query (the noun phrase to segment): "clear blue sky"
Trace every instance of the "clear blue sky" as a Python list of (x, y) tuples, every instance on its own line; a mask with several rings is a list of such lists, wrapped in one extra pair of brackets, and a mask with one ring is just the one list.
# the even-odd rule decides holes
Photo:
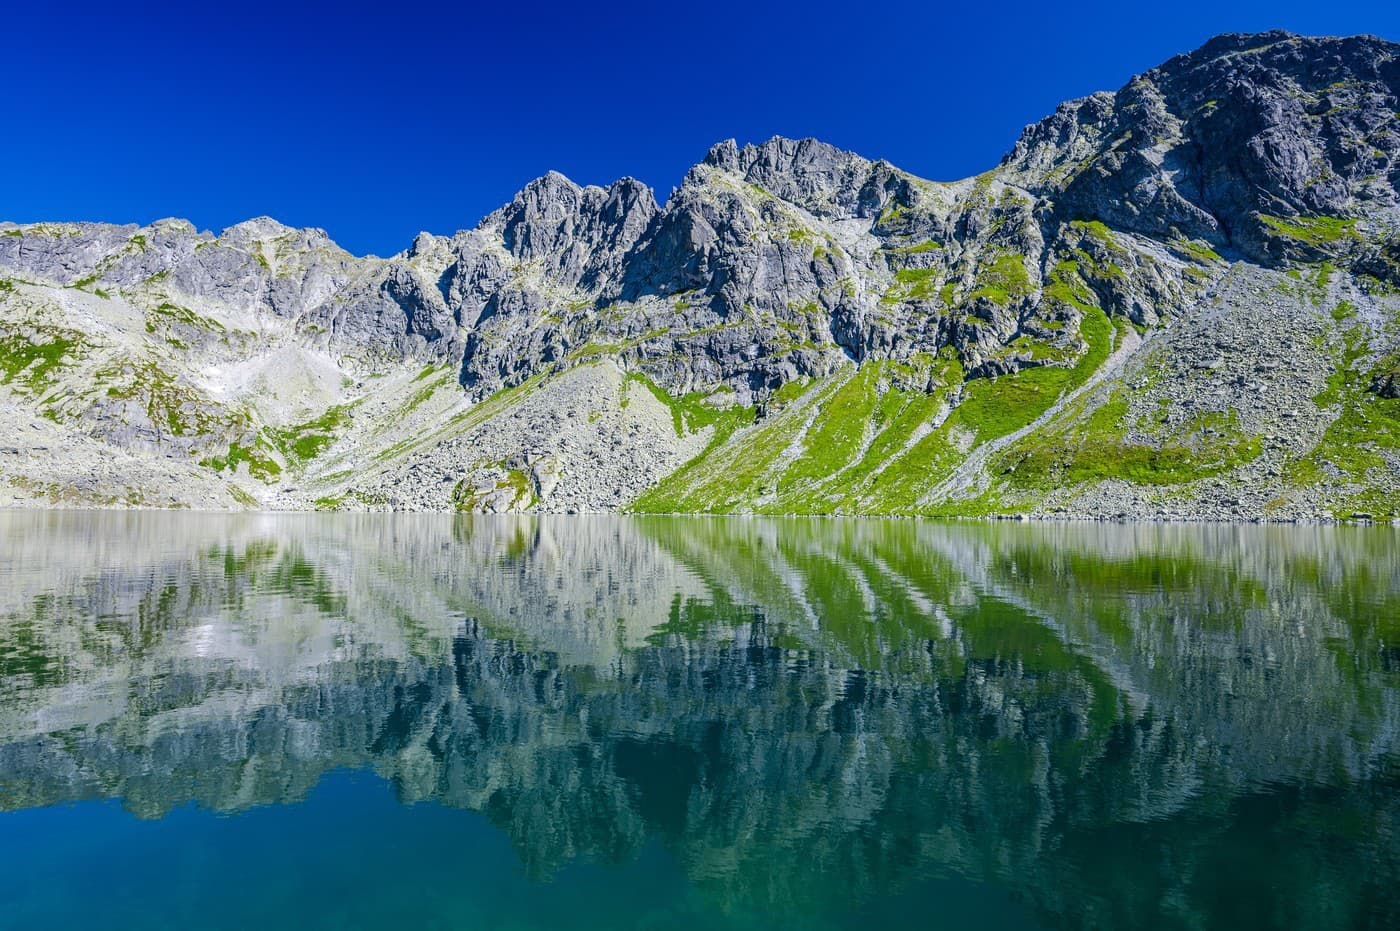
[(1068, 98), (1110, 88), (1219, 32), (1284, 28), (1308, 34), (1370, 33), (1400, 41), (1400, 3), (1185, 0), (1167, 4), (1079, 2), (1050, 3), (746, 2), (550, 4), (509, 0), (436, 6), (430, 2), (317, 5), (288, 3), (127, 3), (17, 3), (5, 12), (4, 135), (0, 143), (0, 219), (140, 222), (178, 215), (213, 230), (265, 213), (293, 225), (324, 227), (351, 252), (389, 254), (404, 248), (421, 228), (440, 234), (470, 227), (532, 178), (554, 168), (582, 183), (606, 183), (625, 174), (640, 178), (665, 197), (715, 140), (813, 136), (937, 180), (964, 177), (990, 168), (1025, 126)]

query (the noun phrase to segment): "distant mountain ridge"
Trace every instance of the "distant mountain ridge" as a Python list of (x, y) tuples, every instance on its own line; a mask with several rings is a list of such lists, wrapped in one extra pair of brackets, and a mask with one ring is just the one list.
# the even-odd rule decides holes
[[(1221, 36), (1109, 92), (1069, 102), (1026, 130), (996, 168), (971, 180), (937, 184), (811, 139), (716, 144), (663, 205), (637, 180), (585, 188), (551, 172), (473, 228), (446, 238), (423, 234), (390, 259), (350, 256), (319, 230), (294, 230), (263, 217), (212, 235), (175, 219), (135, 228), (96, 224), (0, 224), (4, 377), (16, 440), (0, 469), (14, 501), (243, 506), (924, 513), (1055, 513), (1187, 517), (1390, 515), (1396, 513), (1396, 292), (1400, 287), (1400, 46), (1372, 37), (1310, 38), (1278, 33)], [(56, 476), (47, 462), (61, 447), (74, 473)], [(1090, 462), (1084, 439), (1106, 448)], [(114, 472), (81, 467), (95, 456)]]

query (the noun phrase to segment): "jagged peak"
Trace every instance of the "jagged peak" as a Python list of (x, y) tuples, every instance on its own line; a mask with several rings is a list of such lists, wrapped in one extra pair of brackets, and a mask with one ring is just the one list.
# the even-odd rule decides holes
[(1364, 34), (1345, 36), (1311, 36), (1298, 34), (1284, 30), (1271, 30), (1257, 33), (1224, 33), (1210, 38), (1195, 50), (1175, 56), (1151, 72), (1167, 72), (1237, 55), (1257, 53), (1283, 46), (1298, 48), (1323, 49), (1332, 47), (1371, 48), (1393, 55), (1399, 49), (1400, 45), (1374, 35)]
[(724, 168), (738, 164), (739, 148), (736, 139), (731, 138), (716, 143), (710, 147), (702, 163), (713, 167)]
[(611, 183), (605, 190), (610, 193), (620, 193), (626, 195), (639, 195), (650, 194), (654, 197), (654, 193), (649, 185), (631, 176), (625, 176)]
[(1263, 33), (1229, 33), (1214, 37), (1195, 50), (1174, 57), (1158, 66), (1135, 77), (1127, 86), (1145, 82), (1164, 84), (1182, 80), (1195, 81), (1202, 74), (1225, 78), (1233, 82), (1247, 79), (1258, 84), (1261, 74), (1274, 72), (1305, 86), (1320, 80), (1322, 85), (1334, 82), (1340, 73), (1349, 73), (1364, 80), (1387, 79), (1387, 64), (1400, 56), (1400, 45), (1373, 35), (1333, 36), (1306, 36), (1277, 30)]
[(1302, 38), (1294, 33), (1279, 29), (1253, 33), (1223, 33), (1212, 37), (1205, 42), (1195, 51), (1187, 54), (1188, 56), (1215, 57), (1226, 54), (1261, 48), (1281, 42)]
[(414, 238), (405, 256), (410, 259), (433, 252), (440, 238), (426, 231), (420, 231)]
[(709, 171), (718, 170), (739, 177), (786, 201), (820, 216), (845, 217), (866, 215), (883, 201), (883, 196), (875, 189), (883, 187), (884, 179), (875, 176), (896, 174), (889, 162), (875, 161), (811, 137), (796, 139), (775, 135), (762, 143), (739, 146), (732, 138), (711, 146), (705, 160), (687, 174), (681, 188), (705, 186)]
[(1194, 116), (1203, 99), (1219, 97), (1222, 87), (1244, 82), (1259, 85), (1265, 75), (1277, 72), (1282, 80), (1293, 80), (1305, 89), (1324, 86), (1345, 74), (1357, 74), (1364, 80), (1390, 80), (1379, 64), (1396, 58), (1400, 45), (1374, 36), (1319, 37), (1298, 35), (1281, 29), (1255, 33), (1227, 33), (1212, 37), (1195, 50), (1177, 55), (1156, 67), (1133, 76), (1117, 91), (1101, 91), (1060, 104), (1052, 114), (1025, 127), (1014, 148), (1000, 161), (1003, 168), (1017, 162), (1034, 146), (1062, 144), (1075, 126), (1107, 121), (1124, 104), (1137, 104), (1171, 93), (1187, 102), (1176, 104), (1180, 117)]
[(523, 260), (547, 259), (554, 275), (569, 283), (597, 274), (597, 264), (632, 246), (659, 210), (652, 189), (635, 178), (623, 177), (604, 187), (595, 185), (581, 186), (555, 170), (529, 182), (510, 202), (482, 219), (475, 233), (498, 239), (508, 252)]
[(166, 217), (154, 221), (146, 225), (144, 229), (161, 232), (196, 234), (199, 232), (194, 224), (187, 219), (176, 217)]
[(551, 170), (525, 184), (512, 198), (509, 202), (483, 218), (476, 228), (483, 230), (505, 227), (524, 219), (546, 216), (556, 216), (576, 210), (585, 190), (559, 171)]
[(651, 193), (650, 187), (632, 176), (625, 176), (612, 182), (605, 187), (598, 185), (580, 185), (556, 170), (550, 170), (543, 175), (530, 181), (505, 205), (493, 215), (507, 211), (513, 206), (536, 207), (553, 203), (578, 204), (591, 194), (596, 197), (600, 195), (610, 196), (617, 193), (634, 196)]
[(577, 194), (583, 187), (574, 182), (561, 172), (551, 169), (544, 174), (528, 182), (516, 196), (517, 200), (533, 195), (565, 191)]
[(595, 185), (581, 186), (558, 171), (552, 170), (526, 184), (508, 203), (484, 218), (478, 226), (480, 230), (509, 228), (521, 222), (548, 218), (556, 221), (568, 214), (602, 210), (609, 204), (620, 202), (631, 207), (639, 204), (649, 211), (656, 210), (654, 191), (642, 182), (629, 176), (621, 178), (604, 187)]
[(219, 235), (221, 239), (225, 238), (233, 240), (252, 240), (269, 239), (295, 232), (295, 229), (269, 216), (259, 216), (241, 222), (225, 228)]
[(744, 174), (759, 166), (772, 169), (823, 168), (834, 162), (867, 164), (868, 159), (812, 137), (796, 139), (775, 135), (760, 144), (748, 143), (740, 148), (735, 139), (728, 139), (711, 146), (702, 164)]

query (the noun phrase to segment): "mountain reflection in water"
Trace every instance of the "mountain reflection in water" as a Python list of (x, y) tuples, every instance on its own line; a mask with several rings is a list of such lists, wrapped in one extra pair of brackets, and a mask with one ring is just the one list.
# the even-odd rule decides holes
[[(480, 813), (509, 841), (532, 882), (589, 861), (627, 871), (656, 845), (714, 914), (841, 922), (941, 876), (996, 895), (1048, 926), (1400, 926), (1400, 534), (1387, 529), (1230, 526), (933, 524), (924, 522), (677, 518), (0, 513), (0, 810), (0, 838), (22, 810), (111, 799), (142, 820), (190, 807), (231, 814), (302, 803), (333, 770), (373, 771), (400, 799)], [(880, 920), (926, 927), (930, 916), (895, 911)]]

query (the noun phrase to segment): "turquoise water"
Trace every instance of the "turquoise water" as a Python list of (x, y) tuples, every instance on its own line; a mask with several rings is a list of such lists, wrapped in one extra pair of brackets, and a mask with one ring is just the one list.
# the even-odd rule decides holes
[(0, 513), (0, 927), (205, 928), (1078, 928), (1400, 927), (1400, 537), (1393, 529), (940, 524), (907, 521)]

